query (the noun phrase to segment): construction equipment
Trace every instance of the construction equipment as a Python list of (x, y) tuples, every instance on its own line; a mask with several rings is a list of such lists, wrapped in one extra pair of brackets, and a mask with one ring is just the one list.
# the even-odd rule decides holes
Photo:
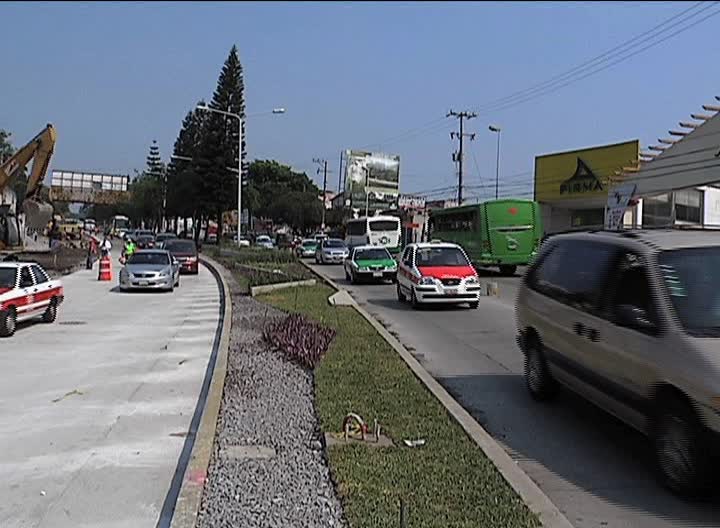
[[(0, 165), (0, 196), (2, 200), (0, 204), (0, 249), (19, 247), (24, 246), (27, 235), (41, 234), (52, 217), (53, 209), (51, 204), (42, 200), (40, 193), (50, 160), (53, 154), (56, 140), (56, 132), (52, 125), (48, 124), (44, 129), (25, 145), (18, 149), (16, 153)], [(16, 214), (18, 208), (16, 204), (18, 198), (10, 186), (12, 181), (28, 164), (33, 159), (32, 167), (27, 183), (26, 194), (21, 204), (24, 218), (24, 226)]]

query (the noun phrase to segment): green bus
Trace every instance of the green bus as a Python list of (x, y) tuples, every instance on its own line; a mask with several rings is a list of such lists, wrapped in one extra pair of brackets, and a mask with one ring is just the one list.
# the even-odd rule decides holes
[(542, 223), (539, 204), (531, 200), (517, 199), (498, 199), (482, 203), (450, 208), (434, 210), (430, 212), (429, 238), (457, 243), (462, 247), (476, 266), (489, 267), (498, 267), (501, 273), (509, 276), (514, 274), (518, 265), (525, 265), (531, 262), (538, 250), (543, 236)]

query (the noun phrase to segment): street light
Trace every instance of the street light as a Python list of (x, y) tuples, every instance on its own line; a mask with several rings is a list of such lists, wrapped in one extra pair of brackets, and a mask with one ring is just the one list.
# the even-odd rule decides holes
[(498, 199), (499, 193), (499, 169), (500, 149), (501, 127), (492, 124), (487, 128), (492, 132), (497, 134), (497, 141), (496, 164), (496, 180), (495, 199)]
[[(195, 109), (200, 110), (214, 112), (218, 114), (237, 119), (238, 121), (238, 169), (238, 203), (237, 207), (238, 211), (238, 229), (237, 238), (238, 246), (240, 246), (241, 241), (242, 205), (242, 154), (243, 132), (243, 117), (238, 114), (217, 109), (199, 103)], [(285, 114), (285, 108), (275, 108), (269, 113), (276, 114)]]

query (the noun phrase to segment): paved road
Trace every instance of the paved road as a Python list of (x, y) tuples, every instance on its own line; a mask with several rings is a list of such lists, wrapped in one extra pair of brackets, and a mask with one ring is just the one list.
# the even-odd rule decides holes
[(113, 265), (113, 283), (97, 282), (97, 271), (81, 271), (64, 278), (66, 301), (61, 307), (55, 325), (34, 324), (21, 326), (14, 337), (0, 342), (0, 524), (4, 528), (49, 527), (56, 528), (93, 526), (139, 528), (155, 526), (172, 479), (201, 388), (219, 317), (219, 292), (214, 277), (203, 266), (198, 276), (181, 276), (181, 287), (173, 293), (117, 293), (117, 265)]
[(576, 396), (565, 391), (552, 404), (538, 404), (528, 396), (522, 376), (523, 363), (521, 354), (515, 345), (514, 299), (520, 277), (500, 277), (491, 272), (481, 273), (483, 279), (499, 282), (498, 298), (484, 297), (478, 310), (448, 307), (415, 311), (397, 302), (394, 285), (348, 285), (341, 266), (312, 266), (317, 270), (347, 288), (360, 304), (373, 314), (410, 349), (423, 364), (504, 447), (577, 528), (665, 528), (681, 526), (720, 526), (720, 509), (717, 501), (704, 504), (687, 504), (658, 487), (653, 477), (647, 444), (642, 436)]

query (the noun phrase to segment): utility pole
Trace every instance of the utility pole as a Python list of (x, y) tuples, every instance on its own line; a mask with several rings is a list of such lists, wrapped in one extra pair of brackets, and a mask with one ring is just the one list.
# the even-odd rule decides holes
[[(314, 158), (313, 162), (321, 166), (323, 172), (323, 179), (322, 202), (322, 211), (321, 230), (325, 230), (326, 207), (325, 200), (326, 202), (327, 179), (327, 172), (328, 174), (327, 165), (328, 164), (327, 160)], [(319, 166), (316, 173), (319, 174), (321, 170)]]
[(342, 168), (343, 156), (343, 152), (341, 149), (340, 153), (340, 157), (338, 173), (338, 193), (342, 192), (344, 190), (341, 188), (342, 176)]
[(462, 205), (463, 175), (463, 148), (464, 138), (467, 137), (471, 141), (475, 139), (475, 133), (464, 133), (464, 120), (477, 117), (477, 113), (466, 111), (457, 112), (450, 110), (445, 117), (455, 117), (459, 119), (459, 132), (451, 132), (450, 135), (451, 139), (459, 139), (459, 148), (457, 152), (453, 153), (452, 160), (458, 163), (458, 205)]

